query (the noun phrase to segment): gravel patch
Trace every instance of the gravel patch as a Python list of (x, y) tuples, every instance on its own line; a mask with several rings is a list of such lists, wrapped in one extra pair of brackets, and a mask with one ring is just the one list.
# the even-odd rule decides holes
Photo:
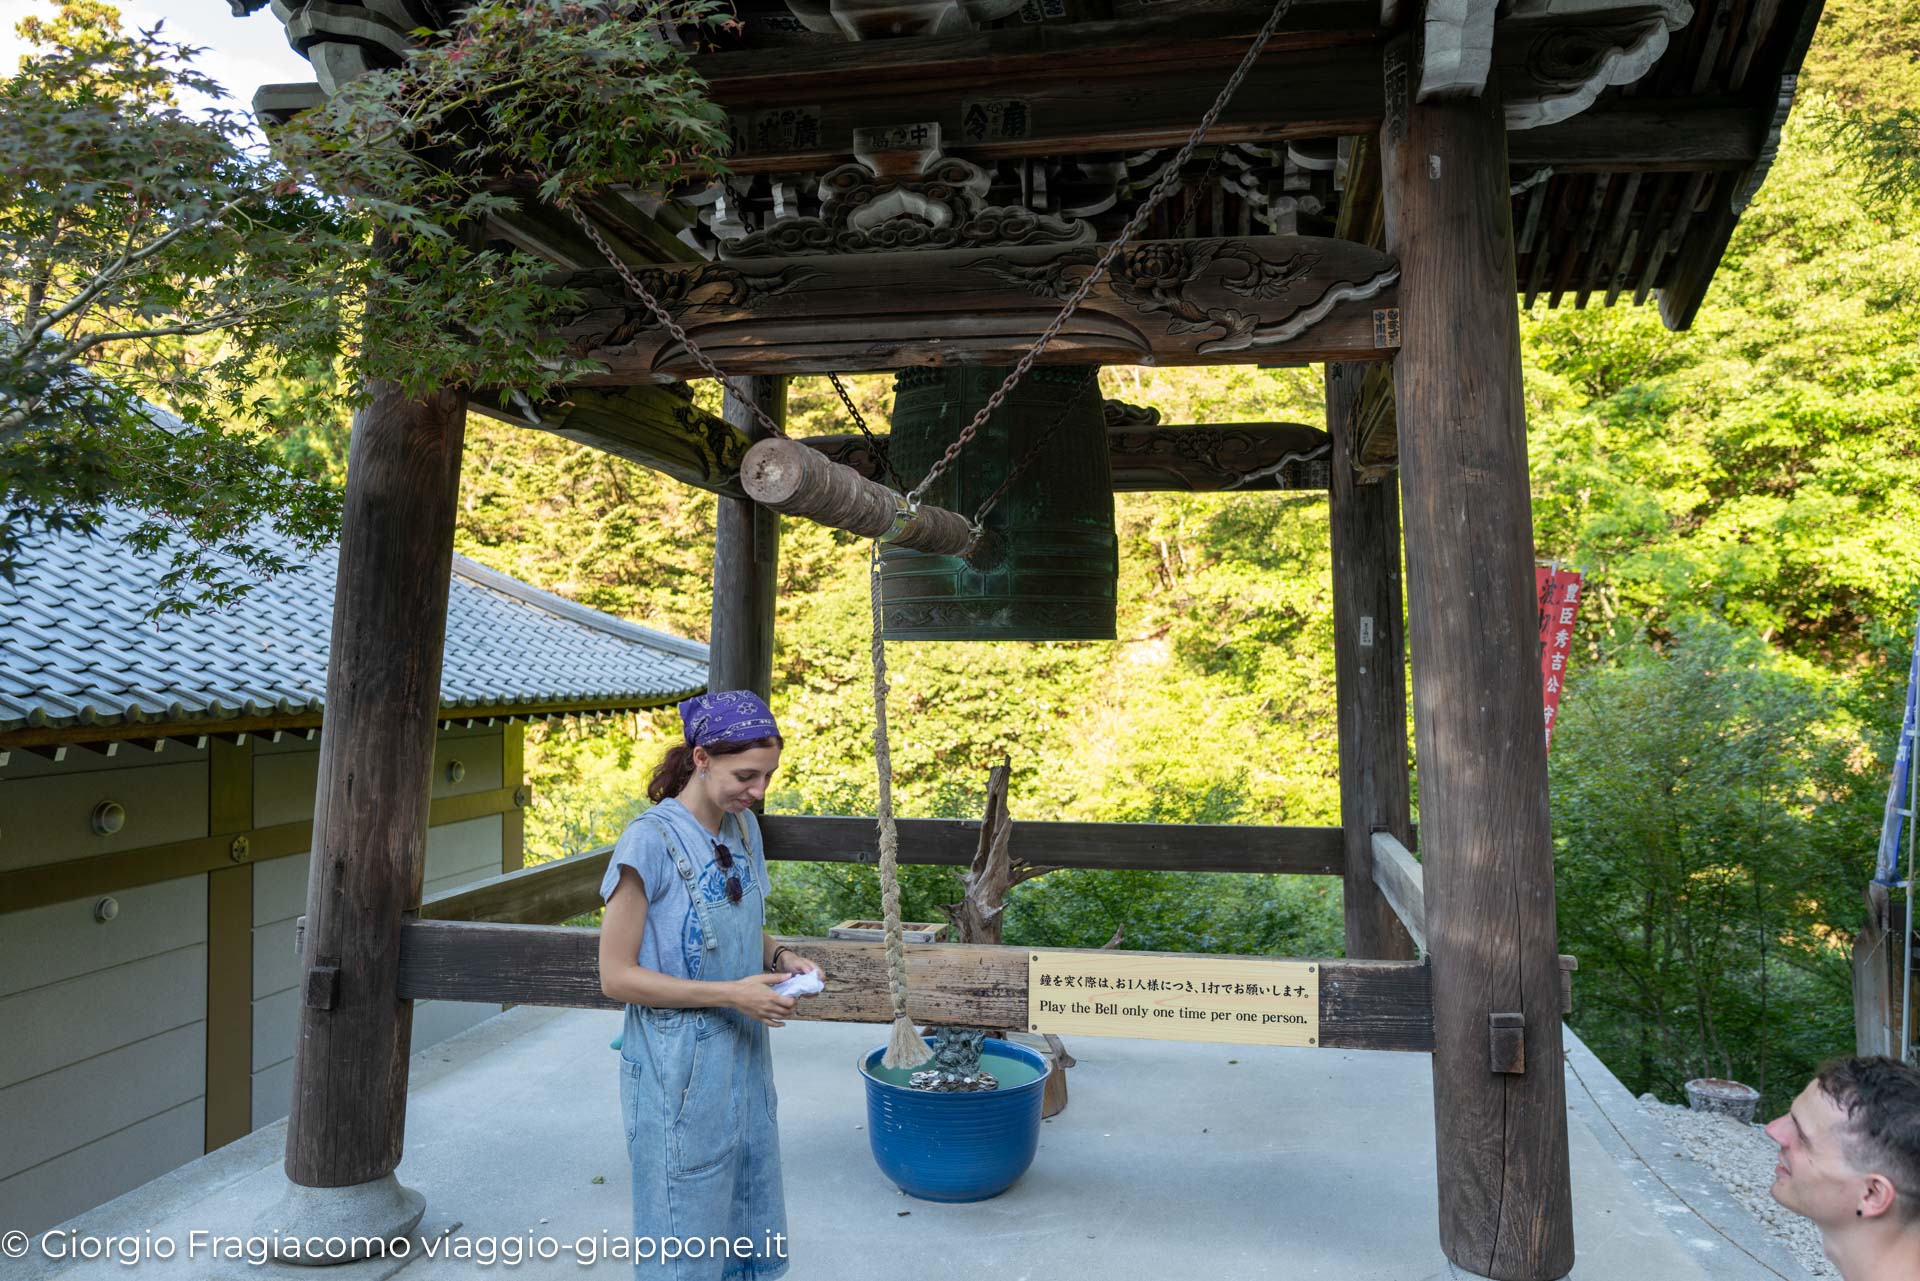
[(1718, 1113), (1697, 1113), (1686, 1107), (1662, 1103), (1649, 1094), (1640, 1097), (1642, 1108), (1664, 1124), (1692, 1158), (1704, 1165), (1729, 1192), (1757, 1218), (1769, 1233), (1786, 1245), (1811, 1276), (1822, 1281), (1839, 1281), (1840, 1275), (1823, 1253), (1819, 1232), (1812, 1222), (1780, 1206), (1770, 1194), (1778, 1148), (1758, 1127)]

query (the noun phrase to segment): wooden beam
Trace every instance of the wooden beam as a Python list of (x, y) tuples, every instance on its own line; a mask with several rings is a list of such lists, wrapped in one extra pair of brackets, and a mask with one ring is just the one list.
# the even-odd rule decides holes
[(742, 498), (738, 480), (740, 461), (754, 440), (723, 418), (697, 409), (685, 384), (643, 384), (621, 387), (576, 387), (560, 400), (529, 406), (502, 405), (497, 394), (475, 393), (468, 402), (471, 410), (515, 425), (538, 429), (631, 461), (698, 488)]
[[(709, 652), (709, 688), (715, 690), (751, 690), (765, 700), (771, 700), (780, 516), (777, 511), (745, 497), (719, 497), (716, 514)], [(769, 435), (751, 410), (756, 406), (776, 424), (784, 427), (787, 411), (787, 387), (785, 378), (756, 376), (739, 385), (728, 385), (723, 413), (734, 435), (756, 443)]]
[[(1325, 490), (1327, 483), (1327, 435), (1318, 428), (1293, 423), (1244, 423), (1197, 426), (1108, 427), (1109, 456), (1115, 492), (1255, 492)], [(874, 480), (885, 475), (867, 440), (862, 436), (806, 437), (801, 441)]]
[(1393, 833), (1383, 832), (1372, 833), (1369, 844), (1370, 862), (1370, 878), (1378, 888), (1407, 933), (1423, 953), (1427, 950), (1425, 891), (1421, 865)]
[[(0, 872), (0, 914), (231, 868), (236, 861), (235, 837), (244, 839), (243, 858), (246, 863), (257, 863), (308, 852), (312, 844), (312, 820), (302, 820), (239, 832), (196, 838)], [(497, 813), (505, 815), (517, 810), (513, 788), (439, 798), (430, 803), (430, 826), (440, 826)]]
[[(656, 267), (654, 289), (691, 338), (730, 375), (861, 372), (950, 363), (1013, 364), (1048, 326), (1099, 255), (1098, 247), (1087, 245), (739, 260)], [(1121, 256), (1040, 358), (1043, 362), (1079, 364), (1220, 364), (1387, 359), (1393, 346), (1375, 314), (1396, 307), (1394, 259), (1364, 245), (1318, 237), (1256, 236), (1235, 239), (1143, 241)], [(700, 373), (690, 354), (639, 306), (612, 272), (591, 272), (561, 278), (584, 302), (557, 334), (574, 353), (605, 365), (588, 385), (663, 383)]]
[(1398, 462), (1398, 431), (1395, 405), (1396, 399), (1393, 365), (1384, 363), (1365, 366), (1361, 377), (1358, 400), (1353, 409), (1353, 432), (1352, 461), (1361, 482), (1367, 484), (1390, 481)]
[[(752, 439), (725, 419), (696, 409), (677, 386), (642, 385), (616, 388), (577, 387), (564, 400), (526, 409), (499, 406), (496, 398), (477, 394), (469, 405), (475, 411), (516, 425), (546, 431), (656, 470), (690, 485), (732, 498), (742, 498), (738, 467)], [(1192, 426), (1115, 426), (1107, 429), (1115, 492), (1252, 492), (1324, 489), (1326, 470), (1324, 431), (1296, 423), (1235, 423)], [(863, 435), (804, 437), (802, 442), (874, 480), (885, 475)]]
[[(1340, 875), (1344, 858), (1339, 829), (1039, 822), (1022, 822), (1013, 826), (1014, 853), (1021, 864), (1079, 868), (1324, 875)], [(448, 890), (422, 902), (420, 917), (430, 919), (553, 925), (599, 907), (598, 889), (613, 847), (605, 846)], [(763, 815), (760, 820), (772, 860), (877, 863), (875, 820), (862, 817)], [(968, 867), (978, 847), (980, 821), (901, 819), (902, 864)]]
[(419, 913), (420, 919), (529, 924), (558, 924), (602, 906), (599, 891), (612, 850), (610, 845), (459, 886), (423, 900)]
[(1705, 169), (1746, 169), (1761, 153), (1761, 128), (1751, 108), (1730, 102), (1648, 102), (1642, 98), (1624, 98), (1616, 108), (1595, 108), (1555, 124), (1507, 135), (1507, 162), (1530, 170), (1547, 165), (1560, 173), (1691, 173)]
[[(1004, 158), (1178, 146), (1212, 101), (1264, 14), (1245, 11), (1068, 24), (1027, 24), (950, 36), (720, 53), (695, 59), (713, 98), (727, 113), (736, 142), (728, 164), (739, 174), (824, 169), (853, 158), (855, 128), (908, 123), (938, 123), (945, 138), (978, 164)], [(1377, 15), (1357, 6), (1313, 6), (1288, 20), (1315, 26), (1277, 34), (1208, 138), (1212, 144), (1372, 134), (1381, 124), (1381, 30)], [(1758, 154), (1758, 127), (1742, 102), (1715, 100), (1622, 101), (1514, 135), (1514, 163), (1574, 168), (1590, 165), (1615, 171), (1747, 167)], [(971, 105), (1017, 103), (1019, 126), (983, 126)]]
[[(1405, 269), (1404, 342), (1395, 370), (1420, 796), (1428, 934), (1433, 966), (1435, 1031), (1434, 1082), (1441, 1244), (1455, 1266), (1500, 1281), (1547, 1281), (1568, 1275), (1574, 1259), (1552, 852), (1535, 628), (1534, 563), (1507, 142), (1499, 94), (1491, 87), (1481, 99), (1408, 102), (1409, 40), (1389, 49), (1387, 123), (1381, 132), (1389, 246)], [(1524, 1019), (1521, 1074), (1489, 1072), (1489, 1026), (1510, 1027), (1514, 1014)]]
[[(0, 751), (15, 749), (34, 751), (37, 746), (52, 751), (55, 745), (65, 747), (98, 741), (151, 737), (158, 731), (191, 750), (205, 748), (213, 730), (203, 733), (182, 727), (182, 722), (139, 722), (120, 726), (76, 725), (53, 727), (26, 727), (0, 733)], [(615, 714), (647, 710), (672, 704), (677, 698), (634, 700), (589, 699), (559, 702), (477, 705), (459, 708), (457, 717), (446, 717), (446, 726), (497, 719), (528, 721), (589, 714)], [(238, 734), (270, 733), (276, 729), (304, 735), (309, 742), (317, 738), (321, 719), (319, 711), (224, 719), (206, 724), (236, 727), (236, 732), (225, 737), (230, 743)]]
[(1329, 521), (1332, 558), (1340, 797), (1344, 855), (1344, 917), (1347, 956), (1376, 959), (1412, 959), (1413, 942), (1370, 876), (1369, 840), (1383, 828), (1412, 838), (1406, 734), (1405, 637), (1400, 568), (1399, 496), (1393, 484), (1360, 484), (1349, 453), (1365, 367), (1341, 364), (1328, 366), (1326, 377), (1327, 420), (1334, 444), (1329, 495)]
[[(1134, 824), (1081, 822), (1017, 822), (1010, 844), (1013, 856), (1030, 864), (1066, 867), (1321, 875), (1342, 875), (1344, 859), (1340, 829), (1329, 827)], [(770, 859), (874, 863), (878, 861), (876, 822), (867, 817), (773, 815), (760, 818)], [(978, 845), (979, 819), (903, 819), (898, 821), (902, 863), (963, 867), (970, 864)]]
[[(1178, 146), (1245, 51), (1265, 13), (1241, 12), (1069, 24), (1026, 24), (950, 36), (723, 53), (694, 59), (712, 99), (727, 112), (736, 141), (727, 163), (737, 173), (820, 169), (852, 157), (854, 129), (879, 125), (938, 122), (946, 138), (978, 164), (1005, 157)], [(1278, 33), (1208, 137), (1210, 142), (1276, 142), (1287, 138), (1338, 136), (1377, 128), (1380, 111), (1378, 19), (1359, 6), (1303, 7), (1299, 21), (1318, 28)], [(969, 116), (969, 106), (982, 102), (1020, 104), (1019, 125), (984, 128)]]
[[(402, 928), (400, 995), (407, 1000), (437, 999), (590, 1008), (618, 1008), (601, 992), (597, 966), (598, 930), (572, 928), (410, 920)], [(1329, 960), (1320, 962), (1320, 1041), (1323, 1048), (1424, 1051), (1432, 1047), (1428, 969), (1418, 963)], [(1030, 948), (952, 944), (914, 944), (908, 946), (908, 1013), (917, 1023), (1005, 1028), (1026, 1026)], [(781, 940), (822, 965), (827, 985), (825, 992), (802, 1000), (788, 1019), (889, 1023), (883, 943), (791, 938)]]
[(307, 978), (332, 970), (338, 999), (317, 999), (312, 985), (299, 1012), (285, 1167), (291, 1182), (312, 1189), (356, 1186), (387, 1177), (400, 1161), (404, 1127), (413, 1007), (396, 997), (401, 916), (418, 906), (422, 884), (455, 517), (466, 398), (446, 390), (416, 400), (392, 384), (374, 384), (352, 431), (326, 694), (327, 733), (321, 741), (312, 863), (299, 968)]

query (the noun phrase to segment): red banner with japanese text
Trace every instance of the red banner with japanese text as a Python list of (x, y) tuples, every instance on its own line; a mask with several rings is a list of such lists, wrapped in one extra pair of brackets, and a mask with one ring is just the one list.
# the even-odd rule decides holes
[(1536, 566), (1536, 577), (1544, 702), (1544, 720), (1547, 746), (1550, 751), (1553, 728), (1557, 718), (1570, 650), (1570, 645), (1584, 578), (1582, 571), (1556, 566)]

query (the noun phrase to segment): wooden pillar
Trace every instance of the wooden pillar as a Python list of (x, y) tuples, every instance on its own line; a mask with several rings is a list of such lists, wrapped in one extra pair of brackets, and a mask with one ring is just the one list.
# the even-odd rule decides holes
[(285, 1170), (295, 1186), (339, 1189), (382, 1179), (393, 1171), (402, 1154), (412, 1005), (396, 996), (402, 916), (420, 903), (466, 397), (451, 389), (417, 401), (382, 383), (352, 429), (335, 599), (299, 988), (301, 1000)]
[(1346, 956), (1359, 959), (1412, 960), (1415, 944), (1372, 878), (1371, 834), (1385, 830), (1412, 849), (1406, 730), (1405, 660), (1398, 493), (1392, 483), (1357, 484), (1352, 462), (1355, 425), (1365, 367), (1334, 362), (1326, 367), (1327, 425), (1332, 441), (1329, 513), (1333, 580), (1341, 814), (1345, 860), (1344, 894)]
[(1432, 967), (1435, 1033), (1434, 1071), (1441, 1242), (1456, 1266), (1505, 1281), (1541, 1281), (1566, 1275), (1573, 1260), (1558, 964), (1525, 431), (1506, 139), (1499, 96), (1409, 104), (1407, 40), (1389, 49), (1383, 155), (1388, 247), (1400, 260), (1402, 341), (1395, 372), (1428, 938)]
[[(713, 598), (710, 633), (709, 686), (710, 690), (747, 689), (770, 699), (779, 529), (779, 514), (748, 499), (722, 496), (717, 501)], [(750, 397), (772, 420), (784, 427), (787, 401), (786, 379), (777, 375), (731, 380), (742, 394), (729, 389), (722, 413), (727, 421), (756, 441), (768, 435), (749, 409), (745, 397)]]
[(519, 723), (509, 723), (504, 726), (502, 782), (504, 786), (516, 789), (515, 804), (502, 818), (503, 827), (501, 872), (519, 871), (525, 864), (525, 786), (525, 726)]
[(212, 737), (208, 741), (208, 835), (233, 837), (228, 853), (233, 865), (214, 869), (208, 875), (207, 916), (207, 995), (204, 1148), (208, 1153), (246, 1135), (252, 1130), (253, 869), (250, 842), (242, 835), (253, 830), (253, 753), (251, 740), (236, 743)]

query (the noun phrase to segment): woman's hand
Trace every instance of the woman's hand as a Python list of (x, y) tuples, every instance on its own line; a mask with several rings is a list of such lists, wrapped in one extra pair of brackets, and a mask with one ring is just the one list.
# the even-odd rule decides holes
[(785, 980), (787, 976), (781, 973), (756, 973), (727, 984), (726, 1003), (742, 1013), (770, 1027), (785, 1026), (780, 1016), (791, 1012), (797, 999), (772, 991), (773, 986)]
[(779, 974), (786, 975), (814, 972), (821, 973), (824, 980), (824, 975), (819, 964), (787, 947), (782, 952), (776, 964)]

